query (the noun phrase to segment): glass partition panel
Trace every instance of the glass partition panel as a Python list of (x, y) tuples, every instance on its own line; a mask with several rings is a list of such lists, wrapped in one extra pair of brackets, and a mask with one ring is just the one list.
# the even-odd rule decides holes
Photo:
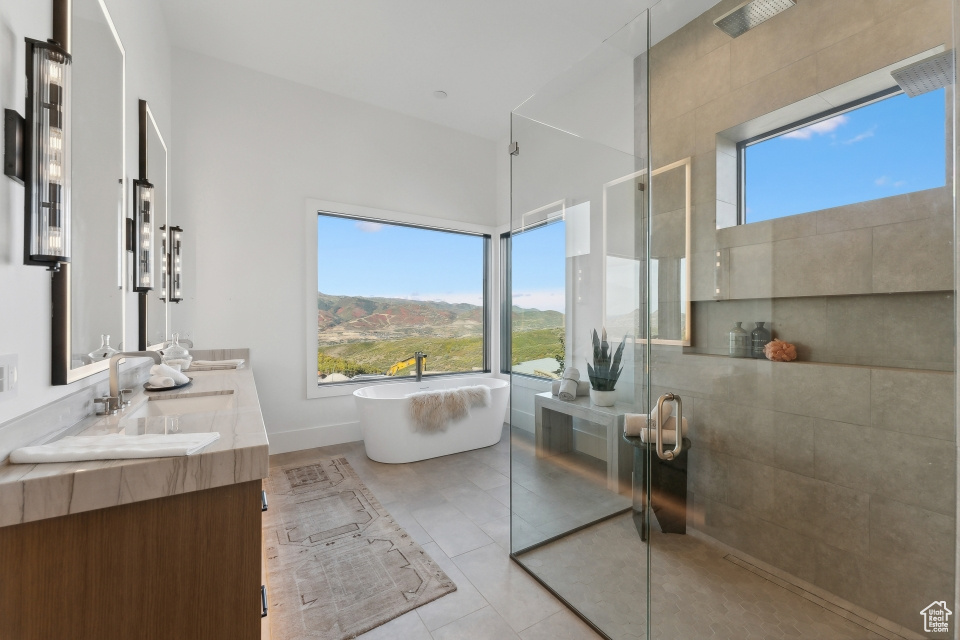
[[(595, 626), (599, 624), (598, 591), (576, 582), (582, 563), (601, 560), (582, 553), (583, 537), (624, 516), (631, 530), (633, 448), (622, 439), (625, 414), (642, 411), (644, 395), (637, 356), (644, 336), (640, 319), (646, 314), (642, 283), (646, 236), (643, 219), (646, 162), (632, 151), (645, 137), (645, 126), (634, 121), (646, 109), (645, 84), (637, 81), (636, 66), (645, 66), (646, 19), (644, 14), (606, 42), (602, 48), (524, 103), (512, 116), (512, 137), (517, 153), (512, 156), (511, 288), (512, 293), (511, 448), (511, 550), (514, 559)], [(643, 602), (623, 606), (633, 617), (629, 624), (643, 624)], [(597, 564), (612, 569), (613, 554)], [(645, 583), (642, 566), (635, 577)]]

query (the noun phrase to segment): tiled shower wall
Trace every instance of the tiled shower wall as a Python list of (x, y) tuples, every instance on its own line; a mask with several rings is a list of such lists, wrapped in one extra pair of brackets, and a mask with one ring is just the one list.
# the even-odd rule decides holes
[[(692, 343), (689, 348), (656, 346), (650, 369), (654, 397), (667, 390), (680, 393), (691, 423), (689, 523), (707, 534), (914, 630), (922, 631), (920, 610), (934, 600), (952, 598), (955, 528), (954, 342), (952, 152), (948, 153), (947, 187), (765, 222), (717, 229), (717, 220), (734, 206), (722, 132), (923, 51), (952, 45), (950, 1), (853, 1), (807, 0), (735, 40), (726, 36), (711, 23), (739, 2), (725, 0), (650, 51), (650, 131), (653, 168), (692, 157)], [(725, 358), (727, 333), (736, 320), (749, 329), (757, 319), (771, 323), (774, 334), (797, 344), (801, 360), (789, 363)], [(674, 210), (664, 186), (654, 191), (653, 258)], [(638, 124), (638, 157), (646, 156), (643, 127)], [(647, 82), (638, 64), (637, 86)]]

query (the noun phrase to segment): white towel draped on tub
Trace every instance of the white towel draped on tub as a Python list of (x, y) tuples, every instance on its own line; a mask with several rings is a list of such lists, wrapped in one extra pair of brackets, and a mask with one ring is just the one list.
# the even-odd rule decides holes
[(410, 400), (409, 409), (411, 419), (419, 431), (432, 432), (445, 430), (450, 421), (464, 418), (468, 416), (470, 407), (483, 406), (489, 405), (491, 400), (490, 388), (483, 385), (478, 385), (451, 389), (433, 390), (414, 393), (406, 396)]
[(9, 455), (9, 462), (17, 464), (86, 461), (90, 460), (129, 459), (192, 455), (218, 439), (221, 435), (216, 432), (206, 433), (130, 435), (113, 434), (98, 436), (78, 436), (68, 437), (43, 445), (23, 447), (15, 450)]

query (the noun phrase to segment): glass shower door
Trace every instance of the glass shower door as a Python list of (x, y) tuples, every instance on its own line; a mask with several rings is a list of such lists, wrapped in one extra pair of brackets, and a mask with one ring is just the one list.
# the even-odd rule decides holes
[[(649, 58), (650, 176), (642, 226), (645, 230), (643, 349), (643, 412), (667, 407), (661, 448), (639, 447), (633, 510), (644, 536), (618, 544), (620, 558), (633, 554), (648, 573), (646, 638), (752, 637), (771, 638), (955, 637), (956, 450), (956, 361), (953, 84), (931, 72), (938, 55), (953, 49), (952, 2), (945, 0), (916, 7), (799, 2), (733, 39), (713, 24), (738, 2), (722, 2), (652, 45)], [(925, 88), (901, 88), (904, 69), (924, 77)], [(671, 19), (662, 3), (651, 10), (653, 28)], [(614, 573), (611, 590), (624, 594), (634, 582)], [(610, 638), (633, 637), (610, 621), (602, 628)]]

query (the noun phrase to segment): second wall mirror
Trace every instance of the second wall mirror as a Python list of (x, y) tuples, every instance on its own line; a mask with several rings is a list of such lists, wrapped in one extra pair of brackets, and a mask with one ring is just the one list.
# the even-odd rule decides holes
[[(139, 100), (139, 178), (134, 187), (134, 207), (138, 203), (137, 185), (149, 185), (149, 203), (139, 205), (148, 208), (150, 217), (149, 226), (152, 237), (152, 251), (144, 258), (152, 262), (152, 271), (148, 289), (139, 292), (138, 348), (142, 350), (150, 348), (161, 348), (168, 336), (169, 310), (168, 300), (169, 282), (168, 262), (171, 237), (167, 203), (169, 186), (167, 145), (147, 101)], [(135, 252), (135, 272), (138, 253)], [(135, 210), (135, 220), (140, 220)]]

